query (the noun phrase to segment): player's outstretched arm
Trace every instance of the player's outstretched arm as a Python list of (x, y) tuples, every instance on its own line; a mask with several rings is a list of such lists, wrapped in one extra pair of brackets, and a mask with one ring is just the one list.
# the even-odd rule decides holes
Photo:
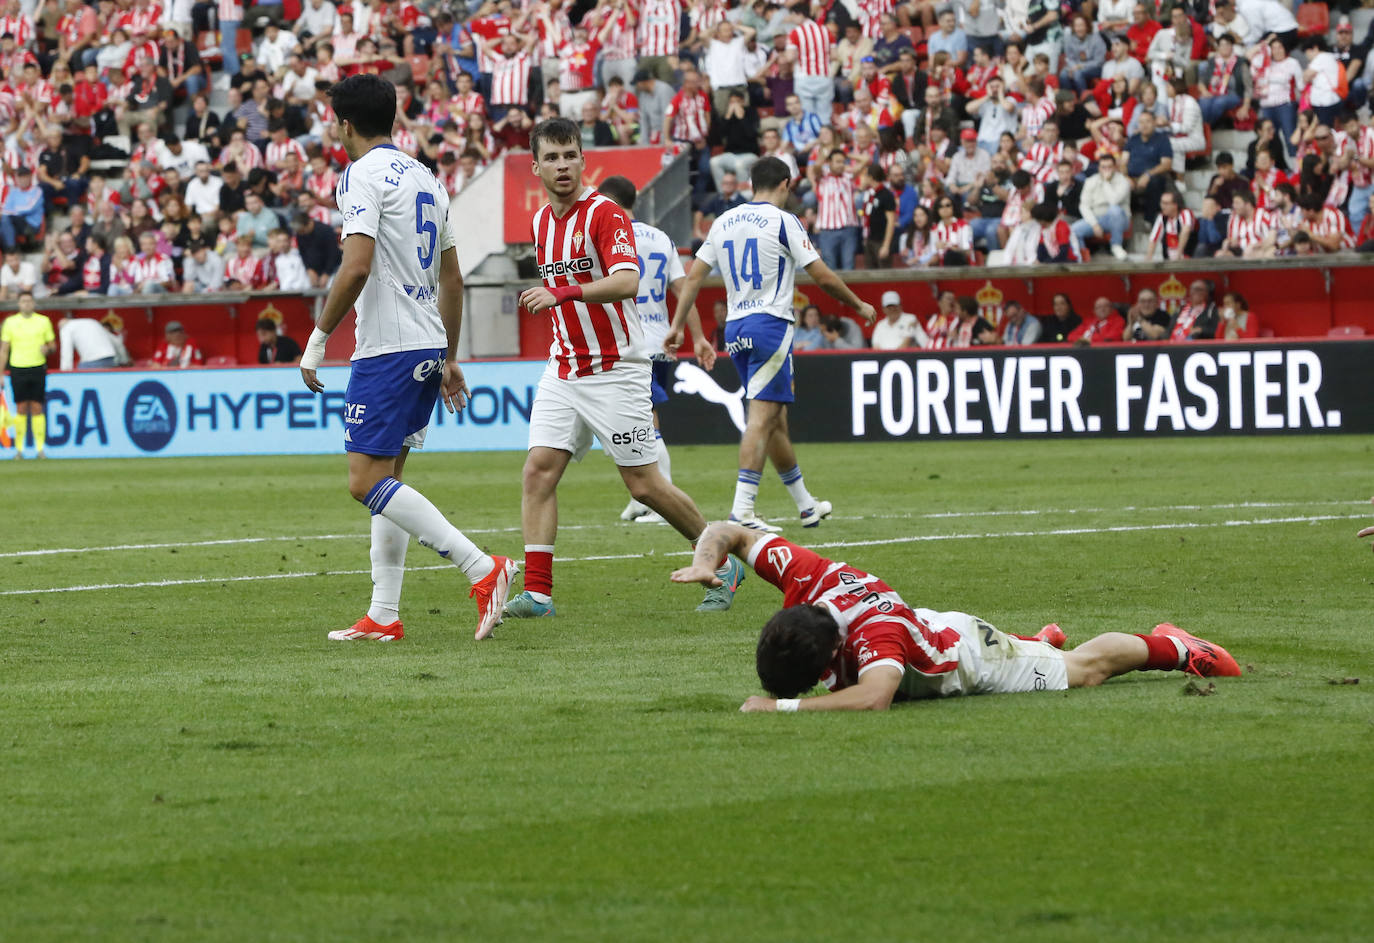
[(375, 244), (373, 237), (358, 233), (347, 235), (343, 242), (342, 259), (321, 313), (300, 360), (300, 368), (305, 385), (316, 394), (325, 388), (317, 376), (317, 371), (323, 360), (326, 341), (332, 332), (353, 307), (370, 274)]
[[(797, 710), (887, 710), (890, 706), (903, 676), (902, 670), (888, 665), (878, 665), (863, 673), (856, 684), (833, 693), (814, 697), (782, 700), (782, 711), (787, 712)], [(751, 695), (740, 708), (740, 712), (770, 712), (779, 711), (779, 699)]]
[(710, 523), (697, 542), (692, 563), (688, 566), (674, 571), (670, 576), (671, 581), (681, 583), (701, 583), (707, 586), (718, 586), (723, 581), (715, 574), (728, 553), (746, 560), (753, 545), (767, 536), (757, 531), (727, 522)]
[(438, 282), (438, 310), (445, 329), (448, 344), (441, 388), (441, 398), (450, 413), (463, 410), (469, 395), (468, 388), (463, 372), (457, 361), (457, 354), (462, 322), (463, 284), (459, 262), (454, 247), (441, 252)]
[(554, 289), (539, 286), (527, 289), (520, 295), (520, 304), (533, 314), (537, 314), (570, 300), (581, 300), (587, 303), (611, 303), (623, 301), (636, 295), (638, 291), (639, 278), (637, 270), (623, 269), (584, 285), (560, 286)]
[(817, 259), (804, 267), (808, 274), (828, 294), (855, 310), (870, 325), (876, 321), (876, 312), (872, 305), (862, 301), (824, 261)]
[[(705, 278), (709, 275), (711, 266), (699, 259), (694, 259), (686, 277), (682, 281), (681, 291), (677, 293), (677, 303), (665, 342), (664, 349), (672, 354), (681, 346), (683, 328), (690, 313), (695, 312), (695, 302)], [(700, 320), (694, 327), (700, 336)]]

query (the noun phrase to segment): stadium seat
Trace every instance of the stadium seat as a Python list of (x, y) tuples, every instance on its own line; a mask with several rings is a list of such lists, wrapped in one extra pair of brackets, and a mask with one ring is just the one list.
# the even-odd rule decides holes
[(1341, 325), (1330, 328), (1327, 337), (1340, 338), (1363, 337), (1366, 333), (1364, 327), (1357, 325)]
[(1330, 28), (1329, 15), (1329, 9), (1326, 3), (1303, 3), (1297, 8), (1296, 18), (1298, 25), (1300, 37), (1324, 36)]

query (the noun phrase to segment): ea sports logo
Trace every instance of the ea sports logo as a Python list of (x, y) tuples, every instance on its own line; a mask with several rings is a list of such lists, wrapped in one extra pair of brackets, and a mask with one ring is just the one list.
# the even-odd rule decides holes
[(137, 447), (148, 452), (160, 451), (167, 446), (175, 434), (177, 417), (175, 401), (169, 390), (158, 381), (143, 381), (135, 386), (127, 397), (124, 412), (125, 427), (130, 438)]

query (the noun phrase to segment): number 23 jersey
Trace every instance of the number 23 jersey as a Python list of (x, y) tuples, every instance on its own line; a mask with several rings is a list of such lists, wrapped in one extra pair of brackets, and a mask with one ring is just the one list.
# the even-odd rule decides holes
[(336, 187), (336, 203), (343, 215), (342, 238), (359, 233), (375, 240), (370, 275), (354, 307), (357, 315), (355, 360), (408, 350), (446, 348), (449, 342), (437, 306), (440, 254), (456, 245), (448, 220), (449, 196), (426, 167), (392, 145), (378, 145), (345, 168)]

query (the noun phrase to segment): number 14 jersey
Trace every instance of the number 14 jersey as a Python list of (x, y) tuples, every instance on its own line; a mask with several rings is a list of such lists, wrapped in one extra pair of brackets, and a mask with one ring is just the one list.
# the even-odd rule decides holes
[(448, 220), (449, 198), (446, 190), (425, 166), (392, 145), (378, 145), (345, 168), (336, 187), (336, 203), (343, 215), (342, 238), (361, 233), (375, 240), (370, 275), (356, 303), (356, 345), (353, 360), (404, 351), (447, 347), (448, 342), (437, 304), (440, 253), (456, 245)]
[(727, 292), (728, 320), (734, 320), (757, 314), (769, 314), (789, 322), (794, 321), (793, 300), (796, 269), (807, 266), (820, 258), (797, 217), (767, 202), (753, 202), (730, 209), (715, 220), (695, 258), (721, 271)]

